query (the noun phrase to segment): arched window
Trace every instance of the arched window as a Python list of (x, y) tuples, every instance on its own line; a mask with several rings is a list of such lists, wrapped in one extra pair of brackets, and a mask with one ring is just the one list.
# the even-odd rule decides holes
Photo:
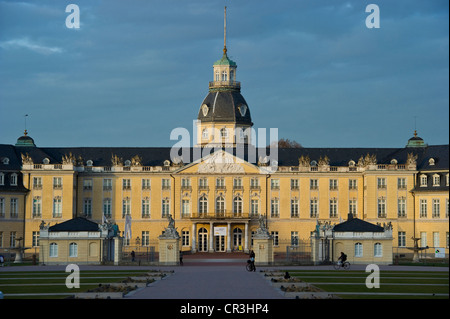
[(355, 257), (362, 257), (363, 255), (363, 247), (362, 243), (356, 243), (355, 246), (355, 251), (354, 253)]
[(215, 81), (220, 81), (220, 75), (219, 71), (216, 71), (215, 74)]
[(200, 197), (199, 202), (199, 213), (202, 214), (206, 214), (208, 210), (208, 206), (207, 197), (204, 195)]
[(382, 244), (380, 243), (375, 243), (374, 246), (374, 257), (382, 257), (383, 253), (382, 252)]
[(69, 248), (69, 257), (77, 257), (78, 255), (78, 245), (75, 243), (70, 243)]
[(242, 198), (240, 196), (236, 196), (233, 201), (233, 212), (235, 216), (239, 216), (242, 215)]
[(49, 257), (58, 257), (58, 244), (54, 243), (51, 243), (49, 247)]
[(224, 214), (225, 212), (225, 200), (223, 196), (218, 196), (216, 199), (216, 213), (220, 214)]

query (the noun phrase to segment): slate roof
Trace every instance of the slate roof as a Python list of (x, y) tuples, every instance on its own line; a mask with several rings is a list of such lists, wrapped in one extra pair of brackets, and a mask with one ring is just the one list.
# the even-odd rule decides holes
[[(365, 221), (354, 217), (352, 218), (348, 217), (350, 218), (346, 221), (342, 223), (335, 225), (333, 229), (334, 232), (384, 232), (384, 228), (382, 227)], [(349, 216), (351, 216), (350, 213)]]
[[(77, 159), (80, 155), (86, 165), (86, 160), (92, 160), (94, 166), (111, 166), (111, 155), (116, 155), (124, 160), (129, 160), (136, 155), (142, 157), (142, 166), (163, 166), (165, 160), (170, 160), (171, 147), (49, 147), (16, 147), (12, 145), (0, 144), (0, 171), (21, 171), (21, 153), (28, 153), (35, 163), (42, 163), (44, 158), (48, 158), (51, 164), (61, 164), (63, 156), (72, 153)], [(435, 145), (424, 148), (278, 148), (278, 165), (283, 166), (298, 166), (298, 160), (301, 155), (309, 156), (310, 160), (318, 161), (320, 157), (328, 156), (330, 166), (347, 166), (350, 160), (357, 162), (360, 157), (375, 153), (378, 164), (389, 164), (393, 158), (400, 164), (405, 164), (409, 153), (417, 154), (417, 169), (421, 171), (449, 170), (449, 145)], [(256, 154), (256, 161), (250, 157), (250, 162), (256, 164), (260, 156), (271, 156), (269, 147), (256, 149), (251, 146), (244, 149), (243, 158), (249, 160), (250, 149)], [(183, 148), (184, 152), (190, 154), (190, 162), (197, 160), (193, 156), (199, 148)], [(234, 155), (240, 155), (236, 148), (224, 148), (224, 150)], [(8, 157), (9, 165), (2, 164), (1, 158)], [(435, 160), (435, 166), (429, 166), (429, 160), (432, 156)], [(210, 154), (202, 149), (202, 156)], [(211, 152), (219, 149), (213, 148)]]
[(73, 219), (57, 224), (53, 226), (49, 227), (49, 232), (76, 231), (99, 231), (98, 224), (94, 222), (90, 221), (85, 218), (81, 217), (78, 217)]
[[(239, 124), (253, 125), (248, 105), (241, 93), (237, 91), (215, 91), (213, 92), (209, 92), (203, 101), (201, 105), (206, 104), (209, 108), (208, 113), (204, 116), (201, 107), (198, 114), (198, 120), (205, 122), (231, 122)], [(247, 105), (247, 112), (242, 116), (239, 110), (239, 106), (243, 105)]]

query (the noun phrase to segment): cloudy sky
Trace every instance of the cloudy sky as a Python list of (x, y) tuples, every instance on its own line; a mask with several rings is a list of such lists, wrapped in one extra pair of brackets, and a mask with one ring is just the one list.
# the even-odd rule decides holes
[[(248, 103), (256, 128), (278, 128), (279, 137), (294, 139), (306, 147), (403, 147), (412, 135), (416, 124), (419, 135), (429, 144), (449, 144), (449, 0), (277, 0), (128, 0), (12, 1), (0, 0), (0, 144), (14, 144), (23, 133), (26, 113), (26, 127), (38, 146), (173, 146), (169, 133), (175, 128), (183, 127), (192, 132), (192, 121), (196, 118), (202, 101), (208, 92), (208, 81), (212, 80), (212, 64), (222, 56), (223, 38), (223, 6), (228, 6), (227, 39), (228, 54), (238, 65), (237, 78), (242, 84), (242, 93)], [(71, 3), (78, 5), (80, 12), (80, 29), (66, 28), (66, 6)], [(380, 10), (380, 28), (366, 28), (366, 5), (376, 3)]]

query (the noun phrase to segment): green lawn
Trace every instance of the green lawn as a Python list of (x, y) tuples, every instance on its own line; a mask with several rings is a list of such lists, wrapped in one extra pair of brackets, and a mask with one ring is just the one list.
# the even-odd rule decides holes
[[(146, 270), (129, 270), (125, 271), (115, 270), (105, 271), (80, 271), (80, 288), (74, 288), (70, 289), (65, 286), (66, 279), (69, 274), (64, 271), (41, 271), (19, 272), (0, 272), (0, 289), (5, 295), (10, 294), (44, 293), (46, 294), (73, 293), (84, 292), (90, 289), (97, 287), (99, 283), (108, 283), (119, 282), (130, 276), (138, 276), (149, 272)], [(51, 299), (68, 297), (63, 295), (46, 296), (5, 296), (5, 299), (22, 298), (53, 298)]]
[[(342, 298), (349, 298), (353, 299), (360, 298), (378, 298), (401, 299), (405, 298), (410, 299), (421, 298), (449, 298), (449, 272), (443, 272), (405, 271), (380, 271), (380, 288), (368, 288), (365, 284), (366, 279), (369, 274), (364, 271), (326, 270), (321, 270), (315, 271), (307, 270), (303, 271), (291, 270), (288, 274), (302, 279), (303, 281), (311, 283), (315, 286), (328, 292), (332, 292)], [(407, 294), (427, 294), (417, 296)], [(436, 294), (445, 294), (444, 296), (440, 295), (436, 296)], [(396, 295), (388, 295), (393, 292)]]

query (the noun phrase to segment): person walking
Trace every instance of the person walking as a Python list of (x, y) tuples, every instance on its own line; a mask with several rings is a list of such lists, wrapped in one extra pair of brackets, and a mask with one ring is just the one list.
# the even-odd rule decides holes
[(256, 271), (255, 262), (255, 254), (253, 250), (251, 250), (250, 253), (250, 262), (252, 271), (256, 272), (254, 271)]

